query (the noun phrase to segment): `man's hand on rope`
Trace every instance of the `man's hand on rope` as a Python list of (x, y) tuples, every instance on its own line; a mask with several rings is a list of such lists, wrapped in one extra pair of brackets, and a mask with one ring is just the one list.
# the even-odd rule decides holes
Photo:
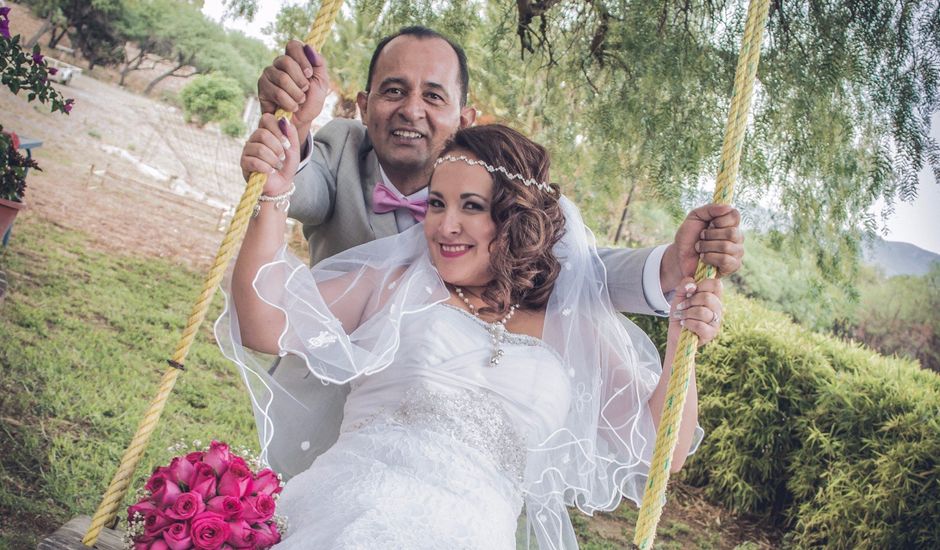
[(670, 318), (670, 330), (678, 330), (684, 327), (698, 336), (700, 346), (705, 345), (717, 336), (722, 318), (723, 312), (721, 298), (723, 290), (721, 279), (707, 279), (696, 284), (691, 276), (682, 280), (677, 288), (671, 305)]
[(296, 127), (282, 118), (279, 122), (273, 114), (263, 114), (258, 128), (250, 136), (243, 149), (240, 163), (246, 182), (253, 171), (269, 175), (262, 194), (275, 196), (286, 192), (290, 187), (299, 163), (299, 139)]
[(285, 54), (277, 57), (271, 66), (265, 68), (258, 82), (258, 95), (262, 113), (273, 113), (280, 108), (293, 114), (292, 122), (297, 127), (299, 135), (305, 140), (312, 122), (321, 113), (326, 96), (330, 93), (330, 82), (325, 58), (309, 46), (297, 40), (290, 40), (285, 49)]
[(661, 265), (661, 283), (664, 290), (669, 290), (677, 286), (682, 278), (693, 277), (700, 257), (705, 263), (717, 267), (719, 277), (736, 272), (741, 266), (744, 253), (743, 234), (739, 228), (741, 216), (738, 210), (730, 205), (709, 204), (692, 210), (678, 229), (674, 241), (665, 252)]

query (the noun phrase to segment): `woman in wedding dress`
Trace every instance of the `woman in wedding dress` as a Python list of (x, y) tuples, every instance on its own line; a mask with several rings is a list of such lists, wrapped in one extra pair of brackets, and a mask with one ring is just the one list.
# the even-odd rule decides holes
[[(308, 268), (285, 249), (286, 207), (266, 200), (250, 225), (233, 273), (230, 300), (215, 329), (224, 354), (238, 364), (253, 401), (265, 461), (289, 478), (277, 508), (289, 521), (288, 534), (278, 548), (345, 549), (441, 549), (578, 548), (567, 507), (574, 506), (586, 513), (614, 510), (625, 496), (638, 503), (642, 497), (680, 323), (707, 339), (714, 337), (720, 312), (720, 282), (684, 283), (674, 303), (664, 365), (645, 334), (613, 310), (606, 292), (604, 268), (577, 210), (548, 179), (549, 159), (545, 149), (505, 126), (491, 125), (459, 130), (438, 160), (430, 184), (426, 220), (399, 235), (362, 245)], [(671, 468), (677, 470), (702, 433), (696, 424), (696, 391), (693, 377)], [(269, 185), (285, 189), (297, 166), (298, 139), (289, 123), (285, 132), (291, 144), (281, 169), (269, 176)], [(307, 368), (302, 372), (269, 372), (270, 358), (255, 353), (302, 356)]]

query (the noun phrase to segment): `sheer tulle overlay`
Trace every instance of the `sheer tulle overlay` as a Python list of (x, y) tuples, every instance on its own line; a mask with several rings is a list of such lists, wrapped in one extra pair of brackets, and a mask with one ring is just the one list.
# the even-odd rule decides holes
[[(640, 502), (656, 434), (647, 402), (661, 374), (659, 356), (644, 333), (612, 310), (593, 239), (574, 206), (564, 198), (567, 232), (555, 250), (563, 267), (548, 305), (542, 338), (508, 334), (502, 345), (505, 354), (497, 367), (490, 366), (492, 343), (486, 324), (466, 312), (443, 303), (450, 295), (429, 260), (421, 227), (355, 248), (309, 269), (285, 251), (260, 271), (254, 285), (261, 298), (283, 311), (288, 321), (280, 339), (281, 362), (272, 370), (270, 356), (257, 355), (240, 345), (237, 315), (230, 300), (215, 329), (224, 354), (238, 364), (252, 398), (264, 459), (289, 480), (278, 506), (291, 522), (284, 548), (513, 548), (517, 545), (551, 549), (578, 547), (566, 506), (576, 506), (585, 513), (616, 508), (623, 496)], [(516, 533), (517, 517), (525, 506), (525, 532)]]

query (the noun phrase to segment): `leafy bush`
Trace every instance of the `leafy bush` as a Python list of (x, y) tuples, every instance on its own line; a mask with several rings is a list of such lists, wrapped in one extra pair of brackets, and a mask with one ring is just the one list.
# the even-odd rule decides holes
[(201, 126), (209, 122), (221, 122), (240, 118), (242, 103), (244, 97), (238, 82), (231, 78), (217, 73), (196, 76), (182, 91), (180, 97), (188, 121), (197, 121)]
[(940, 528), (935, 520), (940, 514), (940, 377), (907, 360), (882, 357), (866, 349), (803, 330), (782, 315), (741, 297), (727, 296), (728, 311), (722, 336), (699, 353), (700, 421), (706, 431), (706, 441), (689, 461), (685, 479), (704, 488), (708, 496), (735, 510), (762, 515), (791, 529), (788, 538), (798, 547), (868, 548), (903, 547), (940, 547)]
[(885, 280), (880, 277), (861, 286), (861, 301), (837, 332), (861, 342), (885, 354), (897, 354), (917, 359), (924, 368), (940, 372), (940, 263), (935, 263), (930, 271), (923, 276), (904, 275), (891, 277)]
[(221, 129), (224, 134), (234, 138), (238, 138), (244, 135), (246, 130), (245, 125), (240, 118), (234, 117), (226, 120), (221, 124)]

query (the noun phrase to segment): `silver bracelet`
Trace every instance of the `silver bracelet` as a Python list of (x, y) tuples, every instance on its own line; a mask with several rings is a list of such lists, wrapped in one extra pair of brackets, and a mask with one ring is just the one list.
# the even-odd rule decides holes
[(252, 214), (251, 218), (257, 218), (260, 213), (262, 202), (273, 202), (276, 210), (282, 210), (286, 212), (289, 208), (290, 204), (289, 198), (293, 195), (296, 190), (296, 186), (292, 183), (290, 189), (284, 193), (275, 196), (261, 195), (258, 197), (258, 201), (253, 208)]

